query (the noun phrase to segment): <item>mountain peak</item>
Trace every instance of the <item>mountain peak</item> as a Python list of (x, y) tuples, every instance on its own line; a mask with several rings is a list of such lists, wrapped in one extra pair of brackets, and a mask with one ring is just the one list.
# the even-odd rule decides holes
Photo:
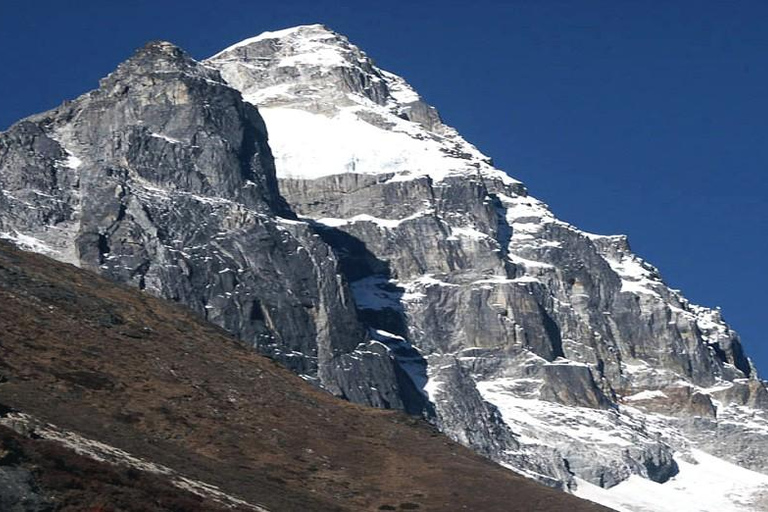
[(374, 73), (374, 64), (358, 47), (354, 45), (344, 36), (335, 32), (324, 25), (317, 24), (299, 26), (276, 31), (266, 32), (244, 40), (231, 46), (211, 57), (209, 61), (237, 62), (252, 67), (290, 68), (320, 70), (325, 77), (332, 70), (348, 69), (367, 74)]
[(165, 65), (186, 67), (195, 62), (184, 50), (170, 42), (162, 40), (154, 40), (148, 42), (143, 46), (136, 50), (126, 63), (134, 63), (144, 66), (148, 64), (155, 66), (159, 63), (164, 63)]
[(162, 40), (154, 40), (148, 42), (136, 52), (139, 53), (165, 55), (177, 58), (187, 54), (179, 47), (170, 42)]
[(348, 42), (347, 38), (342, 35), (335, 32), (328, 27), (322, 24), (306, 24), (287, 28), (275, 31), (266, 31), (256, 36), (245, 39), (226, 48), (212, 57), (210, 59), (216, 59), (236, 50), (246, 48), (250, 46), (265, 42), (272, 45), (277, 41), (285, 42), (298, 40), (319, 42), (323, 41), (327, 46), (331, 40), (338, 41)]
[(166, 77), (183, 76), (216, 82), (223, 84), (219, 75), (216, 71), (201, 65), (182, 49), (168, 41), (156, 40), (147, 43), (135, 51), (133, 55), (119, 65), (117, 69), (100, 82), (101, 87), (108, 89), (125, 81), (130, 82), (136, 82), (136, 77), (150, 75), (161, 75)]
[[(278, 162), (278, 171), (283, 176), (318, 176), (347, 171), (364, 174), (395, 173), (406, 179), (427, 175), (438, 181), (449, 175), (473, 175), (481, 171), (512, 184), (512, 180), (502, 172), (494, 170), (489, 159), (442, 122), (437, 110), (428, 104), (402, 77), (379, 68), (369, 56), (346, 37), (322, 25), (306, 25), (273, 32), (267, 32), (238, 43), (207, 59), (206, 64), (218, 70), (229, 85), (241, 92), (245, 100), (255, 105), (268, 122), (271, 146)], [(284, 143), (292, 146), (300, 137), (304, 149), (300, 155), (293, 153), (290, 161), (282, 160)], [(356, 141), (338, 149), (337, 140)]]
[(279, 106), (304, 109), (329, 115), (338, 114), (339, 108), (377, 105), (399, 107), (419, 102), (419, 95), (401, 78), (380, 69), (364, 52), (345, 37), (320, 24), (299, 26), (272, 32), (266, 32), (233, 45), (208, 59), (209, 65), (220, 70), (229, 84), (242, 92), (246, 100), (260, 107)]

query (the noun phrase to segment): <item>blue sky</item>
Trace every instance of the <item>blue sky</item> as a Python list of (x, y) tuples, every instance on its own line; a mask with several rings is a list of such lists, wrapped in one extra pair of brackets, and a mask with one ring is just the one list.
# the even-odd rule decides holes
[(0, 14), (0, 130), (21, 117), (50, 108), (89, 89), (148, 39), (169, 39), (200, 59), (248, 36), (293, 25), (321, 22), (346, 35), (386, 68), (403, 76), (465, 136), (511, 174), (527, 183), (532, 194), (548, 202), (559, 217), (590, 232), (629, 234), (633, 250), (660, 268), (668, 283), (702, 305), (721, 306), (725, 317), (738, 332), (761, 371), (768, 374), (768, 344), (762, 323), (768, 287), (768, 220), (766, 166), (768, 162), (768, 2), (744, 0), (737, 2), (679, 0), (674, 2), (585, 1), (359, 2), (285, 1), (139, 1), (17, 2), (7, 0)]

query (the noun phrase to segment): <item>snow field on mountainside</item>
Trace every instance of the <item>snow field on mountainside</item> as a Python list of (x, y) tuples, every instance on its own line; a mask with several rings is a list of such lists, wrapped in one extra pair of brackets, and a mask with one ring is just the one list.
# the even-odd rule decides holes
[(685, 510), (696, 511), (741, 512), (758, 512), (764, 510), (768, 503), (768, 476), (738, 466), (695, 449), (691, 452), (697, 463), (688, 462), (684, 458), (676, 457), (681, 472), (666, 483), (661, 484), (633, 475), (625, 481), (609, 489), (604, 489), (582, 480), (578, 481), (578, 488), (575, 495), (615, 509), (621, 512), (677, 512)]

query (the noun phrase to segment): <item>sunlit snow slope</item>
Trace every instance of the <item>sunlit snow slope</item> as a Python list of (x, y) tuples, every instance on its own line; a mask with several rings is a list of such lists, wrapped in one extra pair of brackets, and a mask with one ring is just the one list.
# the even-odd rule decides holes
[[(246, 100), (258, 106), (267, 123), (279, 177), (314, 178), (348, 172), (367, 174), (398, 173), (397, 179), (427, 175), (438, 180), (448, 175), (480, 171), (492, 173), (509, 182), (514, 180), (493, 168), (489, 159), (450, 128), (441, 123), (435, 110), (424, 103), (419, 96), (402, 78), (375, 67), (364, 53), (345, 39), (321, 26), (308, 26), (263, 34), (234, 45), (211, 58), (208, 62), (219, 68), (229, 83), (240, 90)], [(276, 49), (269, 43), (280, 41)]]

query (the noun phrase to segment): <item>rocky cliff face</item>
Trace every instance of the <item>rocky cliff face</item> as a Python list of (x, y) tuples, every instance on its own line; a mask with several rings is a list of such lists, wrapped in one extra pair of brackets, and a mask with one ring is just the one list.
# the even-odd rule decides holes
[[(161, 42), (148, 44), (101, 82), (98, 89), (52, 111), (19, 122), (0, 136), (0, 235), (32, 249), (183, 304), (301, 374), (340, 395), (357, 397), (358, 389), (344, 370), (352, 357), (361, 366), (361, 374), (396, 382), (394, 365), (370, 352), (366, 333), (358, 321), (349, 286), (339, 274), (337, 257), (307, 223), (298, 222), (279, 193), (264, 124), (256, 109), (222, 81), (218, 71), (196, 62), (171, 44)], [(397, 394), (381, 384), (380, 392), (368, 390), (364, 401), (380, 406), (402, 407)]]
[[(183, 303), (336, 394), (356, 402), (426, 415), (453, 438), (500, 463), (554, 486), (570, 489), (621, 508), (620, 496), (672, 492), (705, 507), (748, 507), (768, 480), (756, 472), (768, 472), (768, 391), (719, 311), (696, 306), (665, 285), (656, 269), (632, 253), (625, 237), (591, 235), (563, 222), (456, 132), (402, 78), (380, 69), (347, 39), (318, 24), (264, 34), (237, 44), (199, 64), (166, 43), (150, 44), (103, 81), (99, 89), (55, 110), (20, 122), (0, 137), (0, 233), (21, 245)], [(696, 463), (718, 477), (703, 495), (686, 488)], [(709, 453), (755, 471), (726, 469)], [(663, 511), (664, 500), (647, 506)]]
[[(548, 483), (588, 491), (592, 484), (606, 489), (628, 481), (684, 482), (699, 449), (759, 472), (768, 472), (766, 390), (735, 334), (716, 311), (690, 304), (680, 293), (666, 286), (655, 268), (631, 252), (626, 237), (590, 235), (558, 219), (520, 183), (493, 167), (491, 161), (442, 122), (438, 114), (402, 79), (379, 68), (345, 38), (318, 24), (260, 35), (225, 50), (206, 61), (258, 108), (267, 122), (281, 193), (301, 219), (311, 222), (337, 255), (366, 326), (389, 349), (429, 401), (426, 410), (449, 435), (500, 462)], [(607, 494), (592, 497), (620, 506)], [(730, 500), (748, 506), (731, 492)]]

